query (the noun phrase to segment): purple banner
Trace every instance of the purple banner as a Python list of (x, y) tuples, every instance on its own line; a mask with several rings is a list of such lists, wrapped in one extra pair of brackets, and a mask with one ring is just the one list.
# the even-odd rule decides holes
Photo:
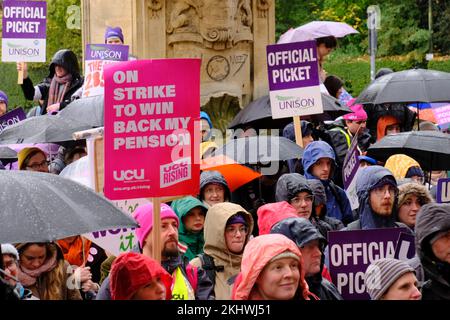
[(413, 258), (414, 257), (416, 252), (415, 247), (415, 239), (414, 235), (406, 233), (400, 233), (395, 251), (394, 258), (397, 259), (405, 261)]
[(46, 1), (3, 1), (3, 14), (2, 37), (5, 39), (46, 39), (46, 27), (47, 5)]
[(21, 108), (17, 108), (0, 117), (0, 133), (6, 128), (19, 122), (25, 119), (26, 119), (26, 115), (23, 109)]
[(123, 45), (99, 44), (88, 44), (86, 47), (86, 51), (85, 60), (99, 60), (120, 61), (128, 61), (129, 50), (129, 46)]
[(378, 229), (347, 231), (335, 231), (329, 232), (329, 250), (330, 272), (333, 282), (336, 286), (345, 300), (369, 300), (370, 298), (366, 291), (364, 279), (365, 272), (367, 268), (372, 262), (384, 257), (394, 257), (396, 245), (399, 238), (400, 233), (408, 231), (404, 228), (388, 228), (384, 229)]
[(439, 179), (437, 184), (436, 201), (438, 203), (450, 203), (450, 178), (442, 178), (440, 179)]
[(316, 86), (320, 85), (319, 80), (318, 61), (317, 57), (316, 40), (292, 43), (269, 45), (267, 47), (267, 56), (269, 85), (270, 91), (282, 90), (296, 88)]
[(356, 135), (352, 140), (352, 142), (349, 148), (346, 156), (344, 160), (342, 174), (344, 186), (344, 189), (347, 190), (354, 178), (359, 168), (359, 162), (360, 164), (359, 157), (360, 153), (358, 149), (358, 140)]

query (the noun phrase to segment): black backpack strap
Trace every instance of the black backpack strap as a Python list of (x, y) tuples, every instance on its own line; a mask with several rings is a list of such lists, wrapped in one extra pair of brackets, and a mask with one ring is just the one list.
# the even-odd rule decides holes
[(214, 287), (215, 283), (215, 278), (216, 272), (221, 272), (225, 271), (223, 266), (216, 267), (214, 263), (213, 257), (205, 253), (203, 253), (196, 256), (201, 260), (202, 265), (202, 269), (205, 270), (206, 273), (208, 277), (212, 282)]

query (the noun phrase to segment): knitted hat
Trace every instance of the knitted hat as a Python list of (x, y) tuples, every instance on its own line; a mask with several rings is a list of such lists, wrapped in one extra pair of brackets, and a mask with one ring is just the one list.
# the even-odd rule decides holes
[[(153, 227), (153, 204), (147, 204), (145, 205), (139, 206), (133, 214), (134, 219), (139, 223), (140, 227), (135, 230), (135, 233), (139, 241), (141, 248), (143, 247), (143, 243), (151, 231)], [(161, 207), (160, 215), (161, 221), (165, 219), (172, 219), (176, 220), (177, 224), (177, 229), (179, 225), (179, 219), (171, 207), (163, 203)]]
[(372, 300), (379, 300), (389, 289), (393, 283), (406, 273), (411, 272), (415, 272), (413, 268), (405, 262), (400, 260), (389, 258), (384, 258), (373, 262), (367, 269), (365, 273), (365, 278), (366, 290), (370, 296)]
[(1, 251), (2, 255), (7, 254), (14, 256), (17, 262), (19, 259), (19, 254), (16, 248), (11, 244), (7, 243), (8, 244), (1, 244)]
[(227, 226), (234, 224), (242, 224), (246, 226), (248, 226), (248, 222), (247, 221), (243, 215), (244, 214), (238, 213), (232, 216), (227, 220), (226, 225)]
[(171, 289), (172, 278), (164, 268), (156, 261), (144, 255), (138, 253), (130, 252), (129, 253), (121, 254), (113, 263), (111, 267), (110, 278), (110, 282), (111, 296), (113, 300), (130, 300), (139, 289), (151, 283), (153, 279), (160, 278), (166, 288), (166, 300), (170, 300), (171, 296)]
[(348, 114), (343, 115), (343, 119), (347, 120), (358, 121), (362, 121), (367, 120), (367, 114), (363, 108), (363, 105), (361, 104), (352, 105), (356, 98), (354, 98), (350, 100), (347, 104), (353, 112)]
[(328, 91), (330, 95), (336, 98), (337, 93), (339, 89), (343, 87), (344, 83), (343, 82), (339, 77), (330, 75), (331, 76), (326, 77), (324, 84)]
[(0, 102), (4, 102), (6, 105), (7, 107), (8, 105), (8, 97), (6, 93), (0, 90)]
[(106, 43), (108, 38), (119, 38), (123, 44), (124, 42), (124, 37), (122, 31), (123, 30), (119, 27), (109, 27), (109, 25), (106, 29), (105, 34), (105, 43)]
[(24, 148), (20, 151), (17, 153), (18, 159), (18, 166), (19, 170), (23, 170), (24, 160), (33, 152), (42, 152), (47, 158), (47, 156), (44, 151), (36, 147), (27, 147), (25, 148)]
[(290, 251), (284, 251), (284, 252), (277, 255), (272, 258), (269, 262), (270, 263), (280, 259), (287, 258), (291, 258), (295, 259), (299, 261), (300, 259), (297, 255)]

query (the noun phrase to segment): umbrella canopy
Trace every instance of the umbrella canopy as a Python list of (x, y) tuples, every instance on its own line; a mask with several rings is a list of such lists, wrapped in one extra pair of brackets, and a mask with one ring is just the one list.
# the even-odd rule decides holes
[(233, 139), (214, 152), (214, 156), (224, 155), (241, 164), (255, 164), (266, 163), (274, 161), (280, 161), (292, 159), (297, 159), (303, 157), (303, 149), (295, 143), (286, 138), (279, 136), (252, 136), (237, 139)]
[(68, 105), (57, 114), (63, 119), (69, 119), (74, 120), (92, 128), (104, 126), (104, 95), (97, 95), (99, 96), (88, 97), (80, 99), (75, 100)]
[(237, 163), (233, 160), (226, 156), (214, 156), (216, 157), (211, 157), (201, 160), (200, 166), (200, 170), (204, 171), (209, 170), (219, 171), (224, 177), (231, 191), (235, 190), (241, 186), (261, 176), (261, 174), (245, 166), (241, 165)]
[(333, 36), (337, 38), (343, 37), (349, 34), (354, 34), (359, 32), (349, 25), (345, 23), (341, 22), (329, 21), (313, 21), (298, 27), (294, 29), (290, 29), (281, 36), (278, 43), (285, 43), (298, 42), (316, 39), (322, 37)]
[(411, 131), (392, 135), (388, 135), (367, 149), (368, 156), (384, 162), (393, 154), (405, 154), (418, 161), (423, 170), (450, 170), (450, 135), (436, 131)]
[(0, 193), (0, 200), (2, 204), (0, 243), (37, 242), (46, 242), (90, 232), (127, 227), (138, 227), (137, 223), (130, 217), (125, 214), (108, 200), (88, 188), (70, 180), (51, 174), (27, 171), (0, 171), (0, 185), (2, 189)]
[(1, 146), (3, 147), (0, 147), (0, 159), (17, 159), (17, 152), (10, 148), (5, 146)]
[(435, 102), (445, 102), (450, 101), (450, 73), (433, 70), (419, 69), (412, 69), (403, 71), (390, 73), (376, 79), (365, 88), (354, 102), (354, 104), (372, 104), (395, 103)]
[[(248, 125), (256, 129), (261, 129), (276, 128), (283, 129), (288, 123), (292, 122), (292, 117), (277, 119), (272, 119), (272, 114), (269, 94), (253, 101), (239, 112), (228, 126), (229, 129), (234, 129)], [(319, 121), (334, 119), (342, 115), (353, 112), (350, 108), (341, 104), (338, 100), (325, 93), (321, 93), (323, 107), (324, 109), (324, 113), (319, 115), (311, 115), (302, 117), (302, 119), (307, 119)]]

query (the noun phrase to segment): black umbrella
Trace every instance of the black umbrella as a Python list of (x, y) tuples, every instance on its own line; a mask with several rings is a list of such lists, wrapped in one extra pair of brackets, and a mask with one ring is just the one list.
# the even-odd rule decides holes
[(433, 70), (419, 69), (412, 69), (403, 71), (390, 73), (383, 76), (375, 80), (366, 87), (355, 101), (354, 104), (372, 104), (395, 103), (441, 102), (445, 102), (450, 101), (450, 73)]
[[(288, 123), (292, 122), (292, 117), (277, 119), (272, 119), (272, 114), (269, 95), (267, 95), (253, 101), (240, 111), (234, 118), (227, 128), (231, 129), (235, 129), (246, 126), (250, 126), (256, 129), (263, 129), (276, 128), (283, 129)], [(324, 111), (324, 114), (316, 115), (302, 116), (301, 118), (306, 120), (319, 121), (334, 119), (342, 115), (353, 112), (346, 106), (341, 105), (339, 101), (327, 94), (321, 94)]]
[(411, 131), (392, 135), (388, 135), (367, 149), (367, 155), (380, 161), (385, 162), (391, 155), (398, 154), (405, 154), (418, 161), (422, 168), (427, 171), (436, 170), (450, 170), (450, 135), (436, 131)]
[(81, 234), (124, 227), (138, 227), (137, 223), (130, 217), (113, 205), (110, 201), (84, 186), (73, 181), (53, 174), (25, 171), (0, 171), (0, 202), (2, 206), (0, 224), (0, 243), (37, 242), (46, 242)]
[(0, 160), (3, 165), (17, 161), (17, 152), (14, 150), (8, 147), (2, 146), (4, 147), (0, 147)]
[(244, 164), (255, 164), (266, 163), (274, 161), (280, 161), (292, 159), (297, 159), (303, 157), (303, 149), (295, 143), (286, 138), (279, 136), (253, 136), (241, 138), (233, 139), (214, 152), (214, 156), (225, 155), (239, 163)]

